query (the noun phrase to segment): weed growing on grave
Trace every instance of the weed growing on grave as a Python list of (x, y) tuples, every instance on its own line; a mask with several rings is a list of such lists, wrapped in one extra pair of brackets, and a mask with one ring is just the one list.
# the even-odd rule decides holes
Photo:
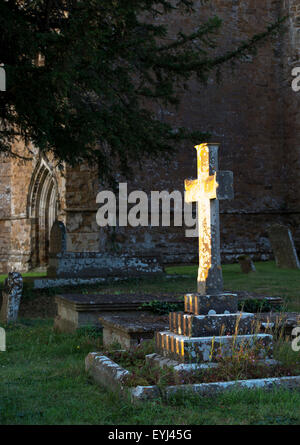
[(161, 315), (169, 314), (171, 312), (183, 311), (184, 309), (184, 301), (177, 303), (171, 303), (155, 300), (142, 304), (141, 309), (150, 311), (153, 313)]
[(250, 347), (245, 343), (235, 344), (232, 348), (232, 354), (228, 356), (221, 347), (211, 352), (218, 367), (204, 370), (200, 369), (188, 372), (174, 372), (173, 368), (161, 368), (146, 361), (145, 356), (154, 352), (154, 342), (149, 340), (142, 342), (130, 351), (119, 349), (118, 344), (103, 351), (103, 354), (109, 357), (121, 366), (131, 372), (130, 376), (126, 378), (125, 385), (129, 387), (155, 385), (162, 388), (168, 385), (177, 385), (251, 379), (278, 377), (287, 376), (300, 375), (300, 356), (291, 351), (289, 340), (281, 340), (275, 344), (274, 355), (279, 362), (275, 364), (269, 364), (261, 359), (270, 351), (266, 351), (266, 346), (260, 341), (256, 341), (254, 345)]

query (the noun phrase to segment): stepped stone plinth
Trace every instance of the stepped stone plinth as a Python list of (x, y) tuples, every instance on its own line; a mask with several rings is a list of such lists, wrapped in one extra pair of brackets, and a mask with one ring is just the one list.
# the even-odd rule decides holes
[(233, 294), (206, 295), (188, 294), (185, 297), (185, 306), (189, 312), (174, 312), (169, 314), (169, 331), (157, 332), (155, 337), (156, 351), (160, 356), (174, 361), (178, 363), (195, 364), (215, 363), (218, 355), (227, 357), (232, 355), (234, 350), (249, 348), (256, 348), (258, 359), (267, 360), (272, 359), (272, 336), (267, 334), (255, 334), (256, 325), (254, 314), (250, 313), (237, 312), (237, 296)]

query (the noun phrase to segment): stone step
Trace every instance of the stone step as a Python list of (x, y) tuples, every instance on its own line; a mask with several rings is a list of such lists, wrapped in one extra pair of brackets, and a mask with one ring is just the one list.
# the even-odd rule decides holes
[(238, 298), (237, 294), (229, 293), (225, 293), (213, 295), (201, 295), (196, 293), (194, 294), (187, 294), (184, 296), (185, 308), (185, 312), (190, 313), (197, 315), (205, 315), (211, 313), (217, 314), (230, 313), (236, 313), (238, 310)]
[(171, 332), (189, 337), (203, 337), (236, 334), (250, 334), (255, 333), (255, 321), (254, 314), (240, 312), (233, 314), (196, 315), (188, 314), (181, 312), (174, 312), (169, 314), (169, 327)]
[(218, 354), (224, 357), (230, 357), (236, 351), (247, 348), (254, 348), (259, 350), (258, 355), (260, 359), (268, 359), (272, 358), (273, 337), (267, 334), (247, 335), (215, 336), (205, 337), (191, 337), (175, 334), (169, 331), (156, 333), (156, 353), (174, 360), (185, 363), (199, 363), (216, 362)]

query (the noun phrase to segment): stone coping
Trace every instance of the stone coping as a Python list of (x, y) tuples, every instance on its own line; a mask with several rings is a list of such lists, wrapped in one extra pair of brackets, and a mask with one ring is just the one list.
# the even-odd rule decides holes
[[(26, 280), (33, 282), (33, 289), (42, 289), (55, 287), (74, 286), (88, 285), (101, 284), (112, 283), (122, 281), (127, 281), (131, 277), (121, 276), (108, 276), (106, 277), (84, 277), (80, 278), (76, 277), (63, 278), (53, 277), (55, 278), (48, 277), (42, 278), (26, 277)], [(175, 279), (190, 278), (190, 275), (163, 274), (163, 279)], [(144, 276), (139, 278), (145, 278)], [(138, 278), (140, 277), (133, 277)]]
[(182, 296), (170, 296), (166, 295), (159, 296), (155, 295), (125, 294), (118, 294), (114, 295), (110, 294), (90, 294), (86, 295), (78, 294), (60, 294), (55, 296), (55, 301), (58, 303), (62, 303), (71, 307), (77, 311), (95, 311), (104, 310), (110, 308), (121, 310), (127, 310), (139, 309), (142, 304), (155, 300), (158, 300), (162, 302), (173, 303), (177, 303), (182, 301)]
[(277, 388), (295, 389), (300, 390), (300, 376), (255, 379), (219, 382), (184, 385), (168, 386), (163, 389), (155, 385), (151, 386), (139, 386), (132, 388), (126, 388), (124, 384), (124, 379), (130, 375), (130, 371), (126, 370), (110, 359), (100, 353), (94, 352), (88, 354), (85, 360), (85, 367), (86, 371), (95, 381), (108, 389), (130, 395), (132, 402), (144, 401), (156, 399), (162, 396), (167, 399), (174, 395), (183, 394), (190, 394), (202, 396), (209, 396), (230, 390), (253, 389), (259, 389), (270, 390)]

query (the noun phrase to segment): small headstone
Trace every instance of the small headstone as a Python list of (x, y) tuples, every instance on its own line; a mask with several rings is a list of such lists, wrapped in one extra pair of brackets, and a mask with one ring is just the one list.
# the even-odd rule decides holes
[(300, 264), (293, 240), (291, 232), (289, 228), (283, 225), (279, 224), (273, 224), (269, 229), (269, 237), (275, 258), (276, 264), (279, 268), (294, 269), (300, 269)]
[(5, 280), (4, 287), (2, 293), (2, 306), (0, 314), (0, 319), (1, 323), (7, 324), (11, 322), (15, 322), (17, 320), (23, 286), (23, 280), (21, 274), (17, 272), (10, 272), (7, 279)]
[(238, 259), (241, 269), (242, 273), (248, 274), (248, 273), (252, 272), (256, 272), (256, 269), (254, 264), (252, 260), (249, 256), (245, 255), (242, 255), (238, 257)]
[(63, 253), (62, 254), (66, 252), (66, 231), (64, 223), (60, 221), (56, 220), (53, 224), (52, 228), (51, 229), (50, 236), (49, 251), (50, 255), (55, 255), (61, 253)]

